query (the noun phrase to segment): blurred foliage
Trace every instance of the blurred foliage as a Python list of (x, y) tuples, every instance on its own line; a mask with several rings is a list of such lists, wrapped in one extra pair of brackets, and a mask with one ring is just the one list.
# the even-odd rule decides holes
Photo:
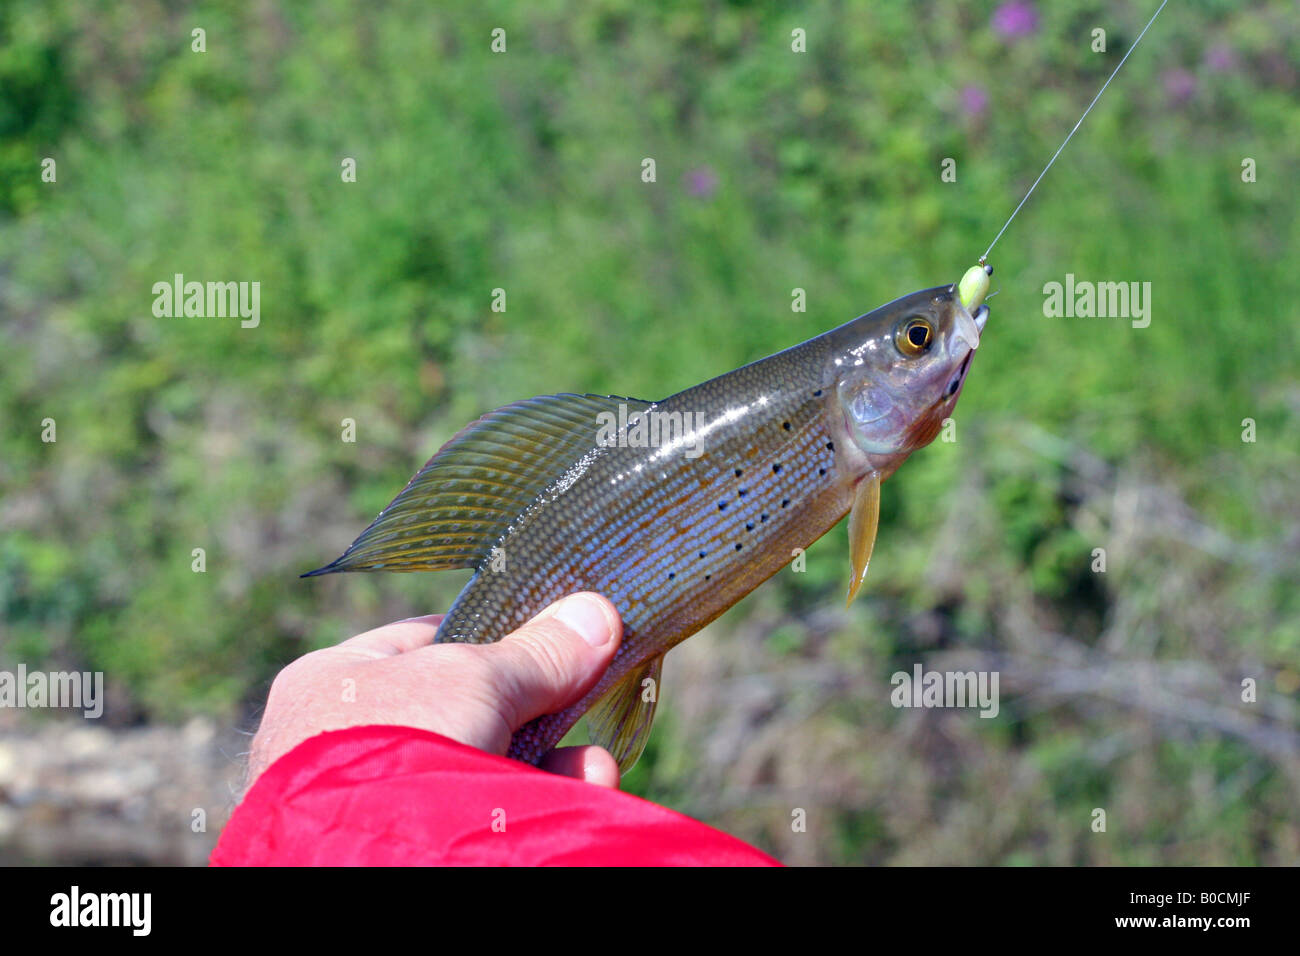
[[(447, 606), (464, 575), (295, 577), (337, 555), (441, 442), (485, 410), (531, 394), (582, 390), (657, 398), (797, 342), (908, 291), (956, 279), (978, 256), (1144, 23), (1151, 3), (1040, 2), (1024, 36), (997, 31), (991, 3), (474, 3), (91, 3), (84, 0), (17, 0), (0, 8), (0, 415), (0, 662), (103, 669), (114, 692), (116, 719), (175, 719), (197, 711), (249, 722), (275, 670), (300, 653), (398, 617)], [(1237, 863), (1296, 858), (1295, 768), (1228, 733), (1176, 733), (1130, 708), (1040, 707), (1011, 693), (999, 721), (892, 710), (887, 676), (943, 650), (1032, 651), (1026, 620), (1091, 649), (1113, 631), (1140, 660), (1211, 659), (1234, 684), (1249, 665), (1295, 697), (1300, 605), (1296, 590), (1298, 422), (1300, 27), (1293, 2), (1188, 1), (1170, 7), (995, 250), (993, 317), (959, 410), (959, 440), (922, 451), (889, 482), (867, 596), (841, 614), (847, 552), (839, 530), (810, 552), (807, 573), (781, 576), (670, 658), (660, 727), (628, 785), (799, 861)], [(724, 764), (701, 705), (674, 704), (678, 654), (731, 676), (836, 671), (851, 685), (780, 683), (786, 758)], [(175, 275), (262, 283), (260, 327), (228, 319), (155, 319), (151, 286)], [(1153, 323), (1043, 317), (1041, 287), (1065, 277), (1152, 283)], [(1129, 535), (1124, 511), (1098, 518), (1098, 502), (1130, 478), (1233, 547), (1217, 550)], [(787, 791), (803, 780), (841, 781), (803, 842), (790, 834)], [(1094, 805), (1114, 806), (1111, 839), (1094, 839), (1086, 828)], [(1081, 484), (1074, 449), (1110, 477)], [(1107, 576), (1089, 571), (1092, 548), (1113, 545)], [(494, 27), (507, 29), (507, 54), (488, 52)], [(1098, 757), (1097, 742), (1118, 735), (1120, 756)], [(1108, 29), (1107, 53), (1088, 49), (1095, 26)], [(807, 30), (808, 54), (790, 52), (792, 29)], [(792, 288), (807, 289), (808, 312), (791, 313)], [(57, 183), (40, 182), (42, 158), (57, 160)], [(341, 182), (342, 158), (357, 159), (357, 183)], [(39, 441), (43, 418), (57, 421), (57, 443)], [(1242, 157), (1257, 161), (1258, 182), (1242, 183)], [(339, 441), (343, 418), (356, 420), (357, 443)], [(495, 287), (508, 292), (506, 314), (488, 308)], [(658, 182), (640, 181), (645, 156), (656, 159)], [(957, 160), (957, 182), (940, 181), (943, 158)], [(1257, 421), (1258, 443), (1241, 442), (1245, 417)], [(193, 28), (206, 30), (207, 53), (191, 52)], [(192, 549), (206, 549), (207, 573), (192, 572)], [(763, 711), (739, 735), (762, 735)]]

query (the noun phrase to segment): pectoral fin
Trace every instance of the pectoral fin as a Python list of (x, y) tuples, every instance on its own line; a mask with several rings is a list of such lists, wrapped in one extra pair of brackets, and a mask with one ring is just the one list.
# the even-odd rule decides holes
[(874, 472), (859, 483), (849, 519), (849, 535), (851, 566), (851, 577), (846, 603), (846, 608), (854, 600), (866, 575), (878, 529), (880, 494), (880, 473)]
[(631, 769), (644, 751), (654, 717), (659, 694), (663, 654), (651, 659), (630, 673), (608, 691), (587, 713), (588, 733), (591, 743), (604, 747), (613, 755), (618, 764), (620, 776)]

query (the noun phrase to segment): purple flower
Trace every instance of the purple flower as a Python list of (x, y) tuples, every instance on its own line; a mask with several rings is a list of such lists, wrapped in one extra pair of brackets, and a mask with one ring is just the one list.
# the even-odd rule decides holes
[(1226, 44), (1219, 43), (1208, 49), (1205, 56), (1205, 63), (1213, 72), (1226, 72), (1236, 67), (1236, 56), (1234, 50)]
[(687, 173), (687, 191), (693, 196), (704, 199), (711, 198), (715, 193), (718, 183), (717, 177), (709, 166), (695, 168)]
[(967, 85), (960, 91), (959, 100), (963, 112), (974, 117), (980, 117), (986, 110), (989, 102), (987, 94), (983, 88), (975, 85)]
[(994, 12), (991, 21), (993, 29), (1004, 37), (1011, 38), (1026, 36), (1035, 32), (1039, 24), (1039, 17), (1034, 5), (1026, 0), (1011, 0), (1000, 5)]
[(1191, 99), (1196, 92), (1197, 85), (1195, 76), (1183, 68), (1174, 68), (1164, 72), (1162, 79), (1164, 88), (1167, 95), (1174, 104), (1181, 104)]

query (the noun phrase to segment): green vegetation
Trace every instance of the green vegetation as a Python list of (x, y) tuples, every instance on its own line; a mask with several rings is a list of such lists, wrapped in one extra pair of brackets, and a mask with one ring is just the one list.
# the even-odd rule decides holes
[[(1151, 4), (1053, 1), (1021, 37), (992, 29), (993, 3), (473, 3), (92, 4), (83, 0), (19, 0), (0, 8), (0, 635), (0, 663), (105, 670), (116, 720), (176, 720), (197, 711), (249, 725), (276, 669), (299, 654), (393, 619), (446, 607), (464, 575), (353, 575), (302, 581), (296, 575), (336, 556), (444, 440), (487, 409), (533, 394), (580, 390), (657, 398), (809, 337), (908, 291), (955, 280), (973, 263), (1147, 18)], [(839, 528), (810, 551), (806, 574), (783, 574), (669, 657), (658, 729), (628, 786), (798, 862), (1291, 863), (1298, 857), (1300, 468), (1299, 24), (1289, 1), (1171, 4), (995, 251), (993, 314), (958, 410), (958, 440), (923, 450), (885, 485), (880, 537), (862, 598), (846, 613), (847, 546)], [(891, 708), (889, 676), (915, 665), (1000, 669), (1002, 715)], [(261, 282), (261, 325), (242, 330), (237, 319), (155, 318), (151, 288), (174, 276)], [(1042, 287), (1070, 273), (1081, 279), (1152, 283), (1152, 323), (1044, 317)], [(1239, 704), (1246, 677), (1258, 680), (1259, 704)], [(1090, 832), (1092, 808), (1107, 809), (1108, 833)], [(508, 53), (488, 51), (494, 27), (507, 30)], [(1090, 51), (1092, 28), (1108, 30), (1108, 53)], [(791, 833), (792, 808), (808, 811), (808, 833)], [(792, 29), (807, 30), (808, 53), (791, 53)], [(42, 158), (57, 160), (57, 183), (40, 181)], [(642, 158), (656, 159), (657, 183), (641, 182)], [(807, 290), (807, 312), (790, 311), (794, 287)], [(507, 312), (490, 311), (492, 289), (506, 289)], [(1107, 573), (1092, 572), (1093, 548), (1107, 549)], [(356, 158), (357, 182), (341, 181), (343, 158)], [(940, 181), (943, 159), (956, 159), (957, 182)], [(206, 30), (206, 53), (191, 52), (193, 28)], [(356, 421), (356, 443), (340, 441), (343, 418)], [(40, 441), (45, 418), (57, 422), (57, 443)], [(1256, 161), (1257, 182), (1242, 182), (1243, 157)]]

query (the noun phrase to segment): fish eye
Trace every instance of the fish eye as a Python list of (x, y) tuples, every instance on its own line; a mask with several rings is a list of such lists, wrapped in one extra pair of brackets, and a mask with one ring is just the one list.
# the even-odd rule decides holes
[(901, 324), (896, 333), (896, 345), (903, 354), (910, 357), (920, 355), (929, 349), (933, 341), (934, 334), (932, 325), (926, 320), (920, 317), (913, 317)]

